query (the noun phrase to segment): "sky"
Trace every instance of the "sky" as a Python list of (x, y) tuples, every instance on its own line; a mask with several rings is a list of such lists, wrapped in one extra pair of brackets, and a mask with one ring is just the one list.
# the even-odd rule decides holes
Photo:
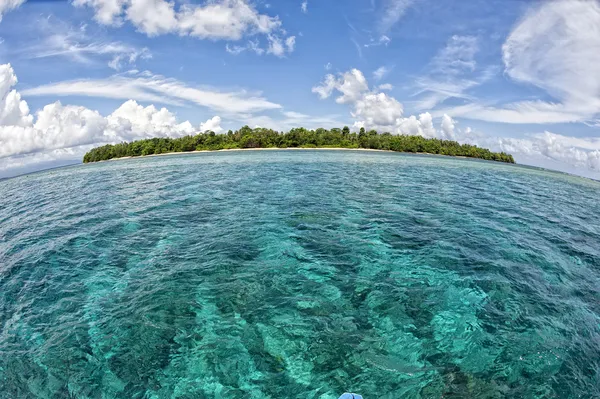
[(218, 0), (196, 1), (134, 0), (80, 0), (66, 1), (0, 0), (0, 178), (81, 161), (84, 153), (97, 145), (154, 137), (176, 137), (208, 130), (220, 133), (246, 126), (287, 130), (294, 127), (363, 127), (385, 132), (451, 139), (513, 154), (517, 162), (600, 179), (600, 2), (596, 0), (337, 0)]

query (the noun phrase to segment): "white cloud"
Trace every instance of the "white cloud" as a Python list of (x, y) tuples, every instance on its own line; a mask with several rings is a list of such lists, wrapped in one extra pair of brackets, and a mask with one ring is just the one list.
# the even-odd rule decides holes
[(245, 46), (234, 45), (226, 44), (226, 46), (225, 47), (227, 52), (234, 55), (238, 55), (247, 50), (247, 47)]
[(432, 61), (432, 67), (434, 72), (449, 75), (456, 75), (461, 74), (465, 71), (474, 72), (476, 65), (475, 56), (479, 49), (477, 37), (471, 36), (467, 36), (453, 35), (448, 41), (445, 47), (438, 52)]
[(331, 95), (334, 89), (340, 92), (342, 95), (336, 98), (336, 102), (341, 104), (348, 103), (354, 103), (363, 96), (363, 94), (369, 90), (367, 82), (361, 71), (357, 69), (353, 69), (340, 75), (337, 79), (333, 74), (328, 74), (325, 78), (324, 82), (320, 85), (313, 87), (312, 92), (317, 93), (321, 99), (325, 99)]
[(384, 7), (382, 15), (378, 25), (380, 31), (385, 33), (389, 31), (404, 15), (410, 6), (413, 4), (414, 0), (384, 0)]
[(377, 81), (382, 80), (391, 70), (391, 69), (385, 66), (381, 66), (373, 72), (373, 78)]
[(107, 125), (103, 133), (104, 136), (108, 137), (113, 141), (121, 141), (112, 139), (113, 137), (128, 141), (138, 139), (152, 137), (177, 137), (185, 135), (192, 134), (196, 131), (189, 121), (178, 124), (175, 115), (165, 108), (158, 109), (153, 105), (144, 107), (133, 100), (128, 100), (107, 117)]
[(231, 54), (238, 55), (246, 50), (251, 51), (258, 55), (261, 55), (265, 53), (264, 49), (260, 47), (258, 40), (249, 40), (245, 46), (234, 45), (226, 44), (226, 51)]
[[(447, 114), (437, 112), (433, 115), (429, 112), (403, 117), (403, 105), (394, 98), (384, 93), (370, 90), (368, 83), (361, 71), (354, 69), (336, 76), (328, 74), (321, 84), (312, 89), (322, 100), (329, 97), (336, 91), (341, 94), (335, 101), (341, 104), (348, 104), (351, 108), (350, 113), (355, 120), (353, 125), (355, 129), (363, 128), (398, 134), (419, 135), (424, 137), (445, 139), (478, 145), (497, 151), (503, 151), (521, 156), (524, 161), (536, 157), (553, 162), (565, 163), (574, 167), (600, 171), (600, 138), (575, 138), (548, 133), (533, 135), (525, 139), (504, 138), (492, 137), (476, 133), (471, 128), (459, 129), (457, 121)], [(438, 130), (434, 126), (434, 117), (441, 118)]]
[(308, 11), (308, 0), (307, 2), (306, 0), (301, 3), (301, 10), (303, 13), (307, 13)]
[[(480, 103), (476, 101), (466, 105), (438, 111), (455, 116), (494, 122), (543, 124), (550, 123), (584, 122), (595, 119), (600, 113), (600, 75), (597, 71), (596, 65), (600, 64), (600, 3), (595, 0), (574, 0), (537, 2), (535, 7), (525, 14), (508, 36), (502, 48), (506, 76), (517, 82), (538, 87), (545, 92), (545, 98), (532, 101), (521, 101), (494, 106)], [(547, 95), (553, 99), (548, 101)]]
[(269, 128), (279, 131), (288, 131), (293, 128), (302, 127), (309, 129), (324, 128), (339, 127), (347, 124), (348, 123), (340, 119), (338, 115), (334, 115), (314, 116), (292, 111), (284, 111), (283, 114), (285, 118), (279, 119), (275, 119), (265, 115), (261, 115), (255, 116), (251, 115), (238, 119), (239, 122), (251, 126), (255, 126)]
[(33, 118), (30, 114), (29, 108), (26, 102), (21, 99), (21, 94), (12, 88), (17, 84), (17, 78), (10, 64), (0, 65), (0, 125), (9, 125), (23, 127), (31, 126), (33, 122)]
[[(49, 167), (81, 160), (84, 153), (96, 145), (156, 137), (177, 137), (207, 130), (222, 132), (221, 117), (215, 116), (202, 123), (196, 129), (188, 120), (179, 124), (175, 114), (165, 108), (158, 108), (153, 105), (144, 106), (131, 99), (126, 101), (108, 116), (103, 116), (97, 111), (74, 105), (67, 105), (57, 102), (46, 105), (34, 115), (30, 114), (28, 105), (21, 97), (20, 93), (13, 89), (17, 79), (10, 65), (0, 65), (0, 153), (0, 173), (5, 175), (36, 170), (36, 165)], [(136, 90), (143, 94), (148, 90), (160, 96), (162, 91), (177, 99), (206, 104), (204, 96), (209, 94), (198, 89), (188, 87), (179, 82), (158, 77), (150, 73), (133, 71), (133, 78), (126, 78), (122, 75), (114, 77), (101, 87), (101, 81), (85, 81), (84, 93), (92, 87), (98, 87), (97, 95), (106, 96), (113, 91), (121, 96)], [(282, 111), (284, 118), (276, 120), (268, 116), (241, 112), (235, 113), (228, 110), (230, 118), (244, 124), (257, 125), (283, 130), (301, 126), (310, 128), (340, 126), (344, 124), (334, 115), (315, 117), (292, 111)], [(263, 110), (260, 97), (257, 104), (244, 92), (242, 97), (235, 97), (241, 93), (216, 93), (223, 96), (215, 103), (209, 99), (207, 104), (220, 108), (229, 102), (238, 111)], [(65, 93), (75, 93), (83, 88), (75, 84), (50, 89), (46, 94), (51, 94), (55, 90)], [(280, 108), (269, 102), (267, 109)], [(45, 90), (37, 90), (40, 95)], [(144, 83), (139, 85), (139, 78)]]
[(537, 86), (563, 103), (565, 110), (581, 114), (581, 119), (590, 117), (600, 112), (600, 76), (596, 67), (600, 62), (600, 4), (596, 1), (576, 1), (544, 2), (537, 8), (529, 12), (509, 35), (502, 48), (507, 75), (517, 81)]
[(391, 42), (391, 39), (386, 35), (382, 35), (376, 40), (372, 38), (371, 38), (369, 43), (363, 45), (367, 48), (379, 46), (383, 45), (386, 46)]
[(295, 36), (291, 36), (287, 38), (285, 42), (287, 49), (288, 53), (290, 53), (294, 51), (295, 47)]
[(350, 39), (352, 42), (354, 44), (357, 51), (358, 56), (362, 59), (363, 58), (362, 49), (361, 45), (360, 45), (356, 39), (352, 38), (351, 39)]
[(388, 83), (384, 84), (382, 84), (378, 86), (378, 89), (384, 91), (389, 91), (393, 90), (393, 85)]
[(0, 22), (2, 19), (3, 15), (7, 12), (17, 8), (25, 2), (25, 0), (0, 0)]
[(454, 121), (451, 117), (446, 114), (444, 114), (442, 118), (441, 126), (441, 130), (443, 138), (446, 139), (451, 140), (455, 140), (455, 127), (456, 121)]
[(74, 0), (72, 5), (79, 6), (88, 6), (94, 8), (96, 21), (105, 25), (121, 26), (123, 22), (122, 15), (126, 2), (125, 0)]
[(354, 118), (364, 121), (365, 126), (371, 127), (378, 126), (394, 126), (403, 114), (403, 106), (395, 98), (391, 97), (384, 93), (369, 93), (356, 100), (352, 114)]
[(508, 104), (503, 107), (497, 107), (482, 105), (484, 104), (471, 103), (461, 106), (439, 109), (434, 112), (435, 115), (441, 115), (446, 113), (454, 117), (460, 117), (485, 121), (490, 122), (522, 124), (557, 123), (576, 122), (581, 120), (581, 114), (566, 108), (563, 104), (557, 103), (549, 103), (541, 101), (523, 101), (515, 103)]
[(216, 133), (220, 133), (223, 130), (220, 124), (221, 124), (221, 118), (218, 116), (213, 116), (215, 117), (209, 119), (205, 122), (200, 124), (200, 131), (204, 132), (207, 131), (212, 131)]
[(357, 121), (359, 125), (367, 128), (380, 129), (386, 131), (393, 129), (397, 126), (403, 114), (403, 106), (394, 98), (382, 92), (374, 92), (369, 89), (368, 83), (362, 72), (358, 68), (336, 75), (328, 74), (320, 85), (313, 87), (312, 91), (317, 94), (322, 99), (329, 98), (335, 90), (341, 94), (334, 100), (340, 104), (348, 104), (352, 107), (351, 114)]
[(464, 36), (454, 35), (448, 39), (444, 47), (439, 50), (428, 65), (428, 73), (415, 79), (416, 93), (414, 94), (418, 99), (415, 104), (415, 108), (419, 110), (431, 110), (448, 99), (455, 98), (470, 100), (475, 100), (467, 91), (486, 82), (498, 73), (498, 68), (494, 66), (488, 66), (479, 73), (475, 74), (477, 67), (475, 56), (479, 50), (478, 39), (473, 36)]
[(596, 178), (600, 178), (600, 139), (591, 137), (581, 138), (570, 137), (546, 131), (542, 133), (531, 134), (523, 138), (490, 137), (483, 135), (475, 135), (467, 141), (480, 146), (489, 148), (495, 151), (502, 151), (512, 154), (517, 162), (527, 164), (549, 168)]
[(327, 70), (328, 71), (332, 69), (332, 65), (331, 62), (328, 62), (325, 66), (325, 70)]
[(281, 57), (285, 54), (285, 48), (281, 40), (278, 36), (274, 35), (269, 35), (268, 37), (269, 45), (267, 51), (268, 54), (272, 54)]
[(71, 164), (80, 163), (85, 153), (91, 149), (94, 145), (79, 146), (50, 150), (45, 150), (38, 152), (3, 158), (0, 158), (0, 174), (4, 177), (8, 177), (39, 170), (43, 168), (49, 168)]
[(290, 36), (284, 41), (277, 35), (268, 35), (268, 39), (269, 45), (267, 49), (267, 54), (272, 54), (278, 57), (283, 57), (286, 53), (290, 53), (294, 51), (295, 43), (295, 36)]
[(71, 61), (86, 64), (94, 63), (97, 58), (103, 58), (107, 65), (113, 69), (118, 70), (125, 64), (134, 64), (139, 59), (148, 59), (152, 57), (148, 48), (139, 48), (117, 41), (99, 41), (92, 38), (86, 33), (85, 25), (77, 29), (68, 26), (63, 22), (55, 18), (40, 21), (40, 32), (44, 39), (39, 43), (22, 51), (30, 58), (66, 57)]
[(431, 138), (436, 137), (436, 131), (433, 125), (433, 121), (432, 116), (428, 113), (421, 113), (418, 118), (413, 115), (407, 118), (399, 119), (397, 122), (397, 132), (402, 134), (413, 135), (419, 135), (424, 137)]
[(443, 81), (437, 80), (427, 77), (420, 77), (415, 79), (415, 86), (419, 89), (414, 95), (418, 97), (414, 107), (418, 110), (432, 109), (450, 98), (473, 100), (472, 96), (466, 93), (468, 89), (473, 88), (481, 84), (483, 80), (459, 79), (452, 81)]
[[(422, 113), (419, 117), (411, 116), (407, 118), (403, 117), (404, 107), (399, 101), (385, 93), (370, 90), (368, 83), (360, 70), (353, 69), (344, 73), (340, 73), (337, 77), (331, 74), (327, 75), (322, 83), (311, 90), (322, 99), (330, 97), (336, 91), (342, 94), (335, 99), (338, 104), (347, 104), (351, 106), (351, 116), (355, 118), (354, 127), (358, 128), (363, 127), (380, 131), (401, 134), (414, 134), (429, 137), (446, 137), (446, 130), (438, 131), (433, 127), (433, 119), (430, 113)], [(448, 127), (446, 122), (444, 128)]]
[(334, 75), (328, 73), (322, 83), (312, 88), (312, 92), (318, 94), (321, 99), (328, 98), (332, 93), (337, 84), (337, 81)]
[[(5, 167), (20, 165), (24, 155), (37, 153), (50, 154), (55, 150), (62, 150), (83, 147), (103, 143), (111, 143), (151, 137), (176, 137), (193, 133), (197, 131), (189, 122), (177, 123), (176, 116), (165, 108), (158, 109), (152, 105), (145, 107), (132, 100), (128, 100), (106, 118), (98, 112), (81, 106), (64, 105), (59, 102), (46, 105), (33, 118), (26, 103), (12, 87), (16, 84), (17, 80), (11, 65), (0, 65), (0, 97), (4, 111), (0, 119), (0, 158), (14, 158), (16, 164), (6, 159), (1, 162)], [(210, 126), (215, 129), (219, 126), (220, 118), (216, 116), (202, 126)]]
[(229, 114), (255, 112), (282, 108), (279, 104), (273, 103), (260, 96), (260, 93), (251, 93), (244, 90), (225, 92), (209, 88), (192, 87), (174, 79), (169, 79), (159, 75), (154, 75), (148, 72), (142, 72), (131, 76), (117, 75), (104, 79), (73, 80), (48, 84), (25, 90), (23, 94), (31, 96), (51, 95), (68, 96), (81, 96), (96, 97), (155, 102), (166, 104), (181, 105), (187, 103), (191, 103), (205, 107), (218, 112), (223, 112)]
[(87, 6), (95, 9), (95, 18), (100, 24), (120, 26), (124, 21), (129, 21), (141, 32), (151, 36), (171, 33), (183, 36), (190, 36), (202, 39), (221, 40), (239, 40), (248, 35), (272, 35), (280, 29), (281, 25), (279, 18), (259, 13), (253, 5), (244, 0), (219, 0), (207, 2), (200, 5), (188, 3), (182, 4), (176, 8), (175, 3), (161, 0), (76, 0), (72, 3), (77, 6)]

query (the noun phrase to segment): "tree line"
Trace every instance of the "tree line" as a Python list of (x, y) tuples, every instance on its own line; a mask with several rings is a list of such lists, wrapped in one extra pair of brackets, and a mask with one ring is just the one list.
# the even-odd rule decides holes
[(414, 135), (394, 135), (390, 133), (379, 134), (374, 130), (367, 131), (362, 127), (359, 133), (351, 132), (347, 126), (343, 128), (308, 130), (304, 128), (295, 128), (287, 132), (279, 132), (269, 129), (244, 127), (235, 131), (230, 130), (225, 134), (216, 134), (212, 131), (176, 138), (154, 138), (97, 147), (86, 153), (83, 159), (84, 163), (94, 162), (124, 157), (133, 157), (176, 152), (187, 152), (205, 150), (268, 148), (355, 148), (386, 150), (413, 153), (423, 153), (466, 157), (510, 163), (515, 163), (512, 155), (502, 152), (498, 153), (469, 144), (460, 144), (455, 141), (430, 138)]

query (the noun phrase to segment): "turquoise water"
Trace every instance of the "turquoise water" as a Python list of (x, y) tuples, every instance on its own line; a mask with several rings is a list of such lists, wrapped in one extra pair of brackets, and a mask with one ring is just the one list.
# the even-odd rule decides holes
[(166, 156), (77, 166), (29, 175), (0, 182), (0, 398), (335, 398), (345, 391), (359, 392), (366, 398), (599, 398), (600, 390), (600, 184), (575, 177), (509, 165), (450, 158), (366, 152), (304, 151), (257, 151)]

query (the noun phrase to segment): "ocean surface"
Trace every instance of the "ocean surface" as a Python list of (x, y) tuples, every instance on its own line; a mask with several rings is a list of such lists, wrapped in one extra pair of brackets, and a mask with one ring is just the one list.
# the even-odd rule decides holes
[(512, 165), (443, 157), (348, 151), (253, 151), (176, 155), (90, 164), (27, 175), (0, 182), (0, 398), (310, 398), (335, 399), (345, 391), (359, 392), (366, 398), (600, 398), (600, 183), (563, 174)]

